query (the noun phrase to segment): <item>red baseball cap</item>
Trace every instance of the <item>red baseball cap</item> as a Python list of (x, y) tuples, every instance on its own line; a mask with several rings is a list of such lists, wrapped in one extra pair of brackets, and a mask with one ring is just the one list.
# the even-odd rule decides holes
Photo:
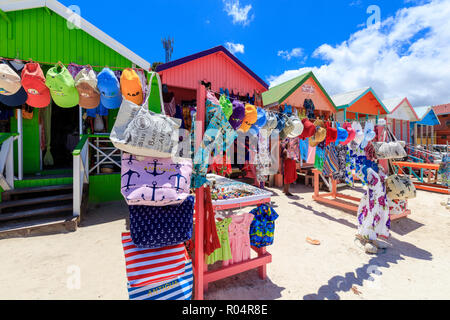
[(341, 144), (346, 145), (353, 141), (356, 135), (356, 131), (353, 129), (351, 124), (347, 122), (345, 123), (344, 123), (342, 127), (346, 130), (347, 130), (348, 134), (348, 135), (347, 139), (343, 142), (341, 142)]
[(331, 126), (329, 122), (326, 123), (327, 131), (326, 141), (326, 145), (327, 147), (330, 143), (334, 143), (337, 139), (337, 129), (332, 127)]
[(45, 77), (43, 71), (38, 63), (30, 62), (25, 65), (22, 71), (22, 78), (21, 83), (26, 92), (28, 97), (26, 103), (30, 106), (37, 108), (42, 108), (48, 106), (50, 103), (51, 99), (49, 90), (45, 83)]
[(309, 119), (305, 118), (301, 120), (303, 121), (302, 122), (304, 127), (302, 134), (298, 137), (303, 140), (307, 138), (311, 137), (315, 134), (316, 130), (316, 128), (315, 126)]

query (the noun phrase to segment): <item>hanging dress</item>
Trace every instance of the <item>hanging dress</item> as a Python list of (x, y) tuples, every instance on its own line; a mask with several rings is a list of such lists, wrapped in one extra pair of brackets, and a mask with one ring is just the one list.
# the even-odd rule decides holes
[(229, 226), (229, 237), (232, 259), (223, 262), (223, 266), (227, 266), (231, 264), (234, 264), (245, 261), (250, 259), (250, 237), (249, 232), (250, 226), (253, 220), (253, 215), (249, 213), (245, 213), (242, 215), (236, 215), (231, 218), (233, 220)]
[(213, 264), (218, 261), (224, 261), (232, 259), (231, 249), (230, 246), (229, 235), (228, 231), (230, 223), (233, 221), (230, 217), (216, 223), (217, 234), (220, 242), (220, 248), (216, 249), (212, 254), (207, 257), (207, 264)]
[(358, 229), (357, 233), (364, 238), (370, 240), (375, 240), (379, 237), (389, 238), (390, 234), (390, 223), (389, 208), (386, 193), (385, 183), (384, 182), (386, 177), (381, 170), (379, 174), (370, 168), (367, 168), (367, 177), (368, 187), (367, 191), (362, 198), (359, 205), (357, 217), (358, 217)]

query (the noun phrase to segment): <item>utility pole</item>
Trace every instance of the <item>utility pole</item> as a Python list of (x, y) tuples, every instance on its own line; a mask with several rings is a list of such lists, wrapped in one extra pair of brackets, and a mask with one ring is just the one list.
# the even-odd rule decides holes
[(174, 40), (172, 36), (172, 39), (168, 38), (169, 39), (163, 39), (161, 40), (165, 51), (165, 63), (166, 63), (170, 62), (173, 51), (174, 44)]

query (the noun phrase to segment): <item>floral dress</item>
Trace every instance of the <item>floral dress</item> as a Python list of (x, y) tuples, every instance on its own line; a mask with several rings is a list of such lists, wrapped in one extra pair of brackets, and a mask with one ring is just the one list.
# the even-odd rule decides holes
[(357, 217), (358, 217), (358, 234), (364, 238), (370, 240), (375, 240), (379, 237), (389, 238), (390, 234), (390, 223), (389, 208), (387, 200), (385, 184), (384, 181), (386, 177), (384, 173), (380, 170), (379, 174), (370, 168), (367, 168), (367, 174), (368, 190), (361, 200), (359, 205)]

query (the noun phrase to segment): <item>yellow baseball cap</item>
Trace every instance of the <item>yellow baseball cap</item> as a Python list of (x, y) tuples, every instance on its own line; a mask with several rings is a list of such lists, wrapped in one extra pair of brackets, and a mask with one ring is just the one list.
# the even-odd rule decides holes
[(251, 127), (251, 126), (257, 122), (257, 109), (254, 105), (246, 104), (245, 109), (245, 114), (242, 125), (241, 125), (239, 130), (243, 132), (247, 132)]

